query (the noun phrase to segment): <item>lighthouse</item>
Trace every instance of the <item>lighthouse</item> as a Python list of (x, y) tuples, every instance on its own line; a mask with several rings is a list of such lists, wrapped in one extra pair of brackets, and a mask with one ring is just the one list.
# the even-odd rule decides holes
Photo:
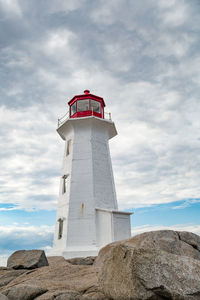
[(59, 121), (57, 131), (65, 143), (60, 183), (58, 204), (54, 237), (54, 243), (52, 253), (66, 258), (79, 257), (84, 257), (92, 255), (97, 255), (100, 248), (111, 242), (131, 237), (130, 222), (130, 213), (119, 211), (118, 208), (112, 166), (109, 148), (109, 140), (117, 135), (115, 125), (110, 116), (106, 118), (104, 113), (105, 103), (103, 98), (92, 94), (86, 89), (83, 94), (74, 96), (68, 103), (69, 109), (69, 116)]

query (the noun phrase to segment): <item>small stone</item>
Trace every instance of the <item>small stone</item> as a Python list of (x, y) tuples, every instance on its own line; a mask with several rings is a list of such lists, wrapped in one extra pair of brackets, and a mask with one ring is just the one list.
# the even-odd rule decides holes
[(15, 269), (33, 269), (38, 268), (44, 266), (48, 266), (48, 262), (44, 251), (42, 250), (21, 250), (14, 252), (8, 259), (7, 263), (7, 267), (9, 267)]

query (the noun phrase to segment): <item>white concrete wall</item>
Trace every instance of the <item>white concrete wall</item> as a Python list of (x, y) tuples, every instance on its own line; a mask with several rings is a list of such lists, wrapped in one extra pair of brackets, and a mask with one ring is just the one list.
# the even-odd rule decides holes
[(108, 142), (109, 138), (109, 133), (106, 129), (106, 125), (101, 122), (94, 122), (92, 129), (91, 141), (92, 143), (93, 165), (93, 175), (94, 195), (96, 207), (107, 209), (117, 209), (117, 203), (116, 194), (113, 176), (110, 154)]
[(109, 243), (113, 241), (116, 241), (126, 239), (131, 237), (130, 216), (131, 213), (124, 212), (111, 210), (101, 209), (97, 208), (96, 211), (96, 217), (97, 239), (97, 244), (100, 248)]
[(130, 214), (128, 214), (120, 212), (121, 213), (114, 212), (112, 216), (113, 217), (112, 220), (113, 224), (114, 240), (116, 241), (130, 238), (131, 236), (130, 216)]
[(91, 126), (86, 122), (79, 122), (77, 119), (77, 122), (73, 122), (74, 133), (73, 148), (73, 161), (71, 173), (71, 179), (70, 200), (69, 213), (68, 234), (68, 238), (67, 242), (71, 247), (82, 246), (86, 247), (90, 245), (95, 245), (96, 237), (94, 222), (94, 211), (93, 188), (92, 158), (91, 133)]
[(97, 246), (100, 248), (109, 243), (112, 241), (113, 241), (113, 237), (112, 220), (112, 212), (110, 211), (104, 211), (96, 209), (96, 226), (97, 242)]
[[(58, 234), (59, 224), (56, 222), (53, 250), (55, 255), (64, 255), (66, 258), (79, 256), (96, 255), (100, 247), (114, 240), (116, 235), (113, 226), (113, 214), (102, 212), (96, 213), (96, 207), (111, 210), (117, 210), (117, 202), (111, 162), (108, 140), (117, 134), (115, 127), (113, 122), (93, 117), (73, 119), (68, 120), (56, 130), (64, 140), (66, 144), (64, 153), (58, 204), (57, 219), (64, 218), (63, 229), (63, 235), (61, 239), (58, 239)], [(66, 193), (63, 194), (63, 175), (68, 175), (68, 184), (66, 188)], [(67, 140), (72, 140), (71, 154), (66, 155)]]
[[(69, 126), (68, 125), (66, 132), (66, 138), (64, 148), (64, 152), (60, 178), (59, 195), (57, 212), (56, 219), (54, 238), (54, 250), (57, 251), (57, 250), (66, 248), (67, 233), (68, 225), (69, 204), (70, 196), (71, 176), (72, 162), (73, 144), (74, 132), (73, 127)], [(59, 217), (64, 219), (63, 226), (63, 235), (61, 239), (58, 239), (58, 235), (59, 225), (58, 221)], [(66, 193), (62, 194), (63, 184), (63, 175), (67, 175), (68, 173), (69, 177), (68, 183), (66, 187)], [(70, 138), (72, 141), (72, 147), (70, 155), (66, 155), (67, 146), (67, 142)]]

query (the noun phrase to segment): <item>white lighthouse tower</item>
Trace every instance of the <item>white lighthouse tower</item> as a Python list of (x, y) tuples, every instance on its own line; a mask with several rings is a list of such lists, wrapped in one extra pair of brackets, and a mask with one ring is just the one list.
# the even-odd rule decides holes
[(109, 119), (104, 119), (104, 111), (105, 103), (103, 98), (93, 95), (87, 89), (83, 95), (76, 95), (68, 102), (69, 106), (69, 117), (58, 126), (57, 132), (65, 142), (65, 145), (61, 177), (54, 239), (53, 254), (64, 256), (65, 258), (78, 257), (83, 257), (91, 255), (97, 255), (100, 248), (113, 241), (129, 238), (131, 233), (130, 228), (130, 213), (118, 211), (114, 180), (108, 142), (111, 138), (117, 135), (115, 124)]

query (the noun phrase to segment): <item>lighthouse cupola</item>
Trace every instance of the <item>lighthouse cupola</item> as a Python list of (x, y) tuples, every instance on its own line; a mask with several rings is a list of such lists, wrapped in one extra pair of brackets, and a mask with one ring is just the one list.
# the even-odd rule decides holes
[(79, 118), (91, 116), (95, 116), (104, 119), (104, 111), (105, 103), (103, 98), (95, 95), (91, 94), (89, 90), (84, 90), (84, 94), (75, 96), (68, 102), (69, 106), (69, 114), (70, 118)]

